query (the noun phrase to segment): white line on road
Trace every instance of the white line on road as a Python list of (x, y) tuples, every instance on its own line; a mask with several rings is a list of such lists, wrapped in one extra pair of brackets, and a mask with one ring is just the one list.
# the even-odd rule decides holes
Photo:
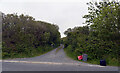
[(38, 61), (40, 62), (34, 61), (21, 61), (9, 60), (0, 60), (0, 62), (4, 62), (15, 63), (25, 63), (38, 64), (47, 64), (60, 65), (76, 65), (83, 66), (96, 67), (104, 67), (106, 66), (93, 65), (89, 64), (83, 65), (85, 64), (73, 63), (63, 63), (51, 62), (42, 62)]

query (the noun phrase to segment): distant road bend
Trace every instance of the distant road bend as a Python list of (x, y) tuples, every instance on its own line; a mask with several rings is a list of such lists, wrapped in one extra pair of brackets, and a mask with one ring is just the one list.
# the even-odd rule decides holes
[(59, 51), (58, 49), (58, 52), (55, 51), (59, 48), (57, 48), (47, 53), (40, 56), (35, 57), (31, 58), (22, 58), (12, 59), (0, 61), (2, 62), (2, 70), (5, 71), (118, 71), (118, 67), (108, 66), (103, 66), (90, 64), (77, 61), (71, 59), (66, 56), (63, 49), (65, 47), (62, 45), (59, 46), (62, 47)]

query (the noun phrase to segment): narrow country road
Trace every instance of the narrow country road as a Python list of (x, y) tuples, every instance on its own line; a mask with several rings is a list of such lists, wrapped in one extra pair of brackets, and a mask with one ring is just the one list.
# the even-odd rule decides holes
[(59, 50), (58, 51), (58, 52), (55, 51), (59, 48), (57, 48), (43, 55), (31, 58), (21, 58), (15, 59), (3, 60), (2, 63), (2, 70), (5, 71), (118, 71), (118, 67), (108, 66), (102, 67), (104, 66), (89, 64), (77, 61), (71, 59), (66, 56), (63, 49), (65, 47), (62, 45), (59, 47), (63, 47)]

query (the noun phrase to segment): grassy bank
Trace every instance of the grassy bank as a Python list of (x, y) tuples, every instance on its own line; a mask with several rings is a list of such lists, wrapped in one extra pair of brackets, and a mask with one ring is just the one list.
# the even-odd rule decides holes
[[(112, 58), (110, 56), (106, 56), (106, 62), (108, 66), (120, 66), (120, 63), (118, 59)], [(77, 59), (77, 55), (73, 52), (70, 52), (68, 49), (64, 48), (64, 50), (67, 56), (74, 60), (80, 61), (83, 62), (85, 61), (79, 60)], [(88, 54), (88, 58), (87, 62), (84, 63), (87, 63), (100, 65), (100, 60), (96, 59), (91, 59), (93, 60), (89, 59), (89, 55)]]
[(56, 51), (56, 54), (63, 46), (64, 45), (60, 46), (59, 46)]
[[(12, 54), (12, 53), (8, 55), (10, 56), (5, 56), (1, 59), (7, 59), (20, 58), (28, 58), (32, 57), (39, 56), (48, 52), (58, 47), (58, 46), (53, 47), (49, 46), (46, 46), (42, 47), (38, 47), (37, 50), (33, 50), (32, 52), (23, 53), (15, 54), (16, 53)], [(4, 54), (3, 52), (2, 54)]]
[(0, 41), (0, 59), (2, 59), (2, 45)]
[(0, 61), (2, 58), (2, 50), (0, 48)]

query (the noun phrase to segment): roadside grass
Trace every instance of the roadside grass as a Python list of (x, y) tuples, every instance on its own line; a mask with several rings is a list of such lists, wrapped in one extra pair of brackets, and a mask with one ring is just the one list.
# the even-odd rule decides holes
[(2, 58), (2, 49), (0, 49), (0, 61)]
[[(77, 57), (74, 53), (73, 51), (73, 53), (69, 52), (70, 51), (65, 48), (64, 49), (64, 50), (64, 51), (68, 57), (74, 60), (82, 62), (91, 64), (95, 64), (100, 65), (100, 60), (96, 59), (91, 60), (89, 59), (85, 62), (86, 61), (78, 60)], [(107, 66), (120, 66), (120, 63), (118, 59), (112, 58), (109, 56), (107, 57), (106, 58), (106, 62)]]
[(0, 61), (2, 58), (2, 44), (0, 42)]
[(56, 51), (55, 53), (57, 53), (63, 46), (64, 45), (60, 46), (59, 46)]
[[(4, 59), (9, 59), (22, 58), (29, 58), (39, 56), (49, 52), (50, 51), (58, 47), (59, 46), (53, 47), (55, 48), (48, 46), (50, 47), (39, 47), (38, 50), (34, 50), (30, 53), (31, 52), (26, 53), (14, 54), (13, 55), (15, 56), (7, 57), (1, 58)], [(47, 49), (43, 51), (41, 49)]]

